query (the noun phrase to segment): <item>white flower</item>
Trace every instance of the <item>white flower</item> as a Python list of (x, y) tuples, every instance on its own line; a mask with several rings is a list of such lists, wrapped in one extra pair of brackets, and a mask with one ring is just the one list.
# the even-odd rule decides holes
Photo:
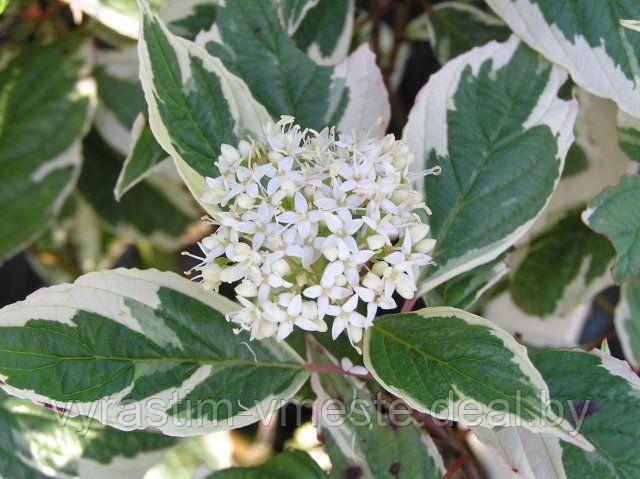
[(347, 208), (342, 208), (337, 211), (337, 215), (331, 214), (325, 214), (325, 220), (326, 224), (332, 234), (327, 237), (322, 244), (323, 255), (333, 262), (336, 258), (347, 259), (351, 253), (355, 253), (359, 250), (355, 239), (352, 235), (360, 229), (363, 224), (363, 220), (359, 219), (354, 219)]
[(271, 321), (278, 324), (276, 340), (279, 342), (286, 338), (293, 330), (294, 325), (308, 331), (317, 331), (321, 329), (318, 323), (314, 322), (315, 317), (308, 317), (314, 311), (307, 309), (303, 315), (303, 303), (300, 294), (285, 293), (279, 295), (278, 306), (268, 301), (264, 306), (264, 310), (266, 318)]
[(321, 319), (325, 316), (332, 301), (339, 301), (351, 295), (349, 289), (336, 285), (336, 279), (344, 270), (344, 265), (339, 262), (335, 262), (328, 265), (325, 269), (319, 285), (316, 285), (306, 288), (303, 293), (307, 298), (317, 299), (318, 309), (318, 314)]
[(335, 340), (346, 328), (349, 339), (352, 344), (359, 343), (362, 339), (363, 329), (369, 326), (367, 319), (355, 310), (358, 303), (358, 295), (353, 295), (341, 306), (331, 305), (328, 310), (329, 315), (335, 316), (332, 327), (332, 338)]
[(369, 271), (365, 276), (362, 282), (362, 286), (354, 288), (359, 297), (367, 304), (367, 318), (370, 322), (374, 318), (378, 308), (385, 310), (397, 308), (396, 303), (392, 296), (394, 289), (392, 284), (387, 284), (378, 276)]
[[(332, 316), (332, 336), (336, 338), (345, 331), (354, 347), (362, 340), (364, 330), (372, 325), (378, 309), (396, 309), (395, 294), (408, 298), (415, 295), (415, 271), (431, 262), (430, 252), (436, 243), (428, 237), (429, 227), (421, 222), (417, 209), (428, 210), (419, 193), (412, 189), (409, 168), (414, 159), (407, 146), (390, 134), (381, 139), (343, 135), (336, 139), (335, 129), (326, 128), (320, 132), (302, 129), (291, 117), (283, 117), (279, 122), (263, 126), (264, 137), (240, 142), (238, 148), (223, 144), (216, 164), (220, 172), (218, 178), (207, 178), (202, 200), (216, 207), (206, 221), (218, 229), (199, 243), (202, 256), (190, 255), (199, 262), (194, 268), (207, 289), (217, 290), (222, 283), (233, 283), (241, 309), (228, 315), (229, 320), (250, 333), (251, 340), (274, 336), (280, 342), (297, 327), (309, 331), (327, 330), (324, 318)], [(366, 317), (359, 312), (366, 308)]]
[(296, 192), (294, 199), (294, 211), (287, 211), (277, 216), (277, 220), (282, 223), (294, 225), (294, 229), (300, 236), (303, 239), (307, 238), (310, 234), (312, 230), (312, 224), (316, 223), (322, 219), (323, 213), (317, 210), (309, 211), (309, 205), (306, 199), (300, 192)]
[(358, 365), (354, 365), (352, 361), (346, 357), (341, 358), (341, 366), (343, 370), (352, 374), (362, 376), (366, 376), (370, 373), (364, 366)]

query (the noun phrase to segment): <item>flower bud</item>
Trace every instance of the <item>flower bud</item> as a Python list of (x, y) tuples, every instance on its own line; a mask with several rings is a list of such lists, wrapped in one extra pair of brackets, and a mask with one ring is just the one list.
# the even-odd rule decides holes
[(251, 144), (247, 141), (245, 140), (241, 140), (238, 147), (240, 153), (242, 157), (246, 157), (250, 156), (252, 152), (252, 148)]
[(245, 279), (235, 288), (235, 292), (240, 296), (247, 297), (253, 297), (257, 296), (258, 291), (257, 287), (254, 283), (250, 281)]
[(242, 208), (247, 210), (252, 209), (255, 203), (255, 199), (253, 198), (249, 195), (245, 193), (241, 193), (236, 199), (236, 204)]
[(410, 227), (411, 238), (414, 244), (420, 241), (426, 237), (430, 230), (429, 225), (420, 223)]
[(210, 263), (206, 268), (202, 270), (203, 282), (204, 288), (208, 290), (217, 290), (222, 282), (221, 276), (222, 268), (216, 263)]
[(370, 249), (375, 251), (384, 247), (386, 243), (385, 239), (382, 235), (378, 234), (374, 234), (374, 235), (368, 237), (367, 240), (367, 244), (369, 248)]
[(208, 250), (212, 250), (216, 248), (220, 245), (220, 241), (219, 237), (215, 234), (213, 234), (203, 238), (201, 242), (204, 248)]
[(433, 249), (436, 244), (436, 240), (434, 239), (427, 238), (418, 242), (414, 247), (417, 252), (420, 253), (426, 254), (433, 250)]
[(377, 276), (382, 276), (384, 272), (389, 266), (390, 265), (386, 262), (384, 261), (380, 261), (374, 265), (372, 269), (373, 274)]
[(221, 153), (225, 160), (231, 163), (234, 163), (240, 160), (240, 155), (237, 149), (231, 145), (225, 144), (221, 144)]
[(276, 274), (281, 277), (288, 275), (291, 271), (287, 261), (281, 258), (274, 261), (271, 266), (271, 270)]

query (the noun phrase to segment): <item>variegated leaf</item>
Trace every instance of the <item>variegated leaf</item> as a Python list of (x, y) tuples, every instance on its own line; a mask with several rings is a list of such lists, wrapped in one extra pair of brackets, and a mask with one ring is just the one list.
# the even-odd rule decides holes
[(559, 415), (573, 422), (582, 435), (596, 447), (593, 451), (586, 451), (546, 434), (536, 434), (517, 428), (507, 428), (496, 431), (475, 431), (479, 439), (498, 450), (502, 458), (523, 477), (530, 479), (548, 478), (553, 479), (619, 479), (635, 477), (640, 469), (639, 451), (640, 447), (637, 440), (637, 429), (640, 423), (639, 404), (640, 380), (627, 363), (597, 350), (591, 353), (577, 350), (565, 351), (532, 352), (531, 358), (549, 386), (554, 406)]
[(42, 478), (49, 477), (91, 479), (116, 476), (128, 479), (142, 479), (148, 469), (160, 460), (175, 443), (175, 439), (154, 432), (136, 431), (127, 433), (93, 423), (87, 418), (65, 418), (52, 411), (24, 400), (8, 396), (0, 392), (0, 478)]
[(200, 32), (209, 30), (215, 21), (217, 14), (218, 5), (222, 0), (171, 0), (163, 2), (159, 15), (172, 33), (185, 39), (193, 41)]
[(123, 195), (133, 187), (166, 164), (170, 159), (162, 148), (156, 141), (146, 119), (143, 114), (139, 114), (134, 122), (131, 133), (132, 138), (130, 150), (126, 158), (119, 175), (114, 190), (114, 196), (119, 202)]
[(334, 65), (343, 60), (348, 54), (353, 32), (354, 22), (355, 0), (320, 0), (307, 14), (295, 32), (294, 38), (299, 48), (307, 53), (310, 58), (321, 65)]
[(606, 187), (601, 194), (589, 202), (588, 208), (582, 213), (582, 218), (586, 225), (596, 232), (604, 235), (612, 242), (617, 254), (616, 263), (614, 269), (614, 277), (617, 283), (621, 283), (631, 278), (640, 267), (640, 207), (640, 176), (627, 175), (621, 178), (620, 183), (615, 187)]
[(572, 145), (572, 150), (577, 148), (583, 152), (588, 166), (572, 175), (566, 176), (571, 149), (568, 154), (563, 175), (547, 207), (531, 232), (539, 232), (549, 226), (554, 217), (568, 209), (583, 205), (599, 194), (604, 187), (616, 185), (622, 175), (630, 172), (633, 165), (621, 150), (618, 144), (616, 118), (619, 109), (612, 101), (597, 97), (576, 86), (574, 93), (579, 105), (579, 109), (574, 126), (575, 141)]
[(139, 25), (136, 15), (136, 7), (135, 0), (64, 0), (70, 6), (73, 11), (82, 13), (94, 18), (103, 25), (123, 36), (136, 39), (138, 33)]
[(509, 267), (503, 259), (498, 259), (475, 268), (452, 279), (425, 294), (424, 298), (425, 302), (428, 306), (449, 306), (467, 310), (471, 310), (482, 297), (494, 286), (502, 279), (506, 276), (509, 271)]
[(640, 367), (640, 274), (636, 274), (631, 280), (623, 284), (620, 288), (620, 299), (615, 311), (614, 320), (616, 331), (624, 352), (626, 360), (636, 369)]
[(284, 28), (289, 35), (293, 35), (300, 25), (308, 11), (318, 4), (320, 0), (277, 0), (278, 14)]
[(432, 9), (416, 18), (408, 25), (406, 34), (409, 39), (414, 40), (428, 41), (438, 61), (443, 65), (453, 58), (477, 46), (481, 46), (493, 40), (504, 41), (509, 37), (510, 31), (506, 24), (496, 17), (472, 5), (455, 1), (448, 1), (434, 5)]
[[(390, 117), (390, 106), (381, 73), (375, 62), (375, 57), (367, 45), (360, 46), (348, 57), (334, 67), (318, 65), (298, 48), (279, 23), (275, 6), (272, 2), (257, 0), (227, 0), (225, 8), (220, 8), (216, 23), (211, 31), (200, 35), (196, 42), (205, 46), (208, 52), (219, 58), (231, 72), (244, 80), (254, 96), (267, 110), (273, 119), (285, 114), (295, 116), (297, 123), (319, 131), (326, 126), (337, 126), (340, 131), (361, 133), (369, 131), (373, 127), (373, 134), (383, 134)], [(383, 120), (379, 125), (375, 122), (380, 116)]]
[(631, 160), (638, 162), (640, 162), (640, 118), (629, 115), (620, 110), (617, 115), (618, 133), (619, 137), (618, 139), (620, 148), (627, 156)]
[(549, 201), (562, 172), (565, 156), (573, 138), (573, 125), (577, 109), (576, 100), (564, 101), (555, 96), (567, 77), (565, 71), (551, 64), (512, 36), (506, 43), (493, 42), (457, 57), (432, 76), (417, 98), (404, 131), (404, 137), (416, 158), (416, 171), (441, 165), (442, 173), (438, 176), (427, 176), (422, 186), (426, 202), (433, 212), (430, 218), (431, 232), (437, 243), (433, 253), (437, 266), (426, 269), (418, 293), (423, 294), (455, 276), (495, 259), (528, 231)]
[(189, 225), (196, 221), (198, 213), (192, 202), (189, 194), (173, 181), (158, 174), (138, 186), (118, 202), (114, 198), (113, 187), (116, 183), (123, 164), (123, 158), (114, 151), (95, 133), (90, 133), (84, 141), (85, 165), (78, 183), (78, 191), (104, 223), (107, 229), (125, 240), (134, 241), (142, 240), (165, 250), (172, 251), (178, 249), (181, 239)]
[(266, 340), (249, 343), (248, 333), (235, 334), (224, 315), (238, 308), (236, 304), (172, 273), (118, 269), (83, 275), (73, 285), (60, 285), (37, 291), (26, 300), (0, 309), (0, 377), (3, 389), (11, 394), (63, 408), (70, 414), (82, 414), (119, 429), (128, 430), (154, 427), (169, 435), (195, 435), (210, 431), (239, 427), (257, 421), (283, 404), (301, 387), (308, 377), (301, 358), (285, 345)]
[[(161, 17), (167, 22), (171, 32), (191, 40), (202, 30), (208, 30), (215, 19), (216, 6), (219, 0), (151, 0), (149, 3), (154, 10), (159, 10)], [(95, 19), (110, 29), (125, 37), (136, 39), (140, 30), (139, 13), (135, 0), (64, 0), (75, 11), (79, 11)]]
[(486, 0), (492, 8), (521, 39), (550, 60), (564, 67), (568, 70), (576, 84), (598, 96), (613, 99), (621, 109), (630, 114), (640, 117), (640, 34), (620, 26), (620, 20), (640, 18), (640, 4), (635, 0), (585, 0), (581, 1), (535, 0)]
[(411, 313), (386, 315), (378, 318), (365, 335), (364, 360), (368, 370), (384, 387), (416, 409), (440, 418), (460, 421), (464, 424), (478, 426), (497, 427), (520, 425), (534, 432), (543, 431), (588, 449), (592, 448), (588, 441), (578, 434), (569, 422), (560, 419), (550, 408), (549, 390), (542, 377), (528, 358), (526, 348), (515, 341), (512, 336), (481, 317), (450, 307), (425, 308)]
[[(393, 417), (380, 414), (366, 385), (353, 377), (337, 375), (319, 375), (315, 372), (311, 377), (311, 385), (317, 397), (314, 407), (314, 419), (332, 463), (330, 478), (340, 479), (349, 476), (349, 471), (361, 471), (361, 477), (439, 479), (446, 472), (442, 458), (431, 438), (422, 432), (409, 416), (409, 412)], [(307, 336), (307, 358), (310, 363), (335, 366), (339, 363), (321, 344)]]
[(540, 348), (578, 347), (583, 329), (591, 310), (591, 298), (564, 315), (550, 315), (543, 318), (526, 313), (512, 301), (511, 293), (507, 290), (491, 298), (483, 307), (483, 316), (499, 327), (516, 336), (525, 344)]
[(149, 109), (149, 122), (157, 141), (172, 156), (183, 179), (196, 199), (200, 200), (204, 189), (206, 176), (217, 176), (217, 169), (214, 164), (219, 154), (221, 143), (236, 144), (248, 134), (259, 134), (263, 123), (269, 120), (268, 112), (252, 96), (246, 84), (239, 78), (229, 72), (218, 58), (213, 57), (192, 42), (180, 38), (170, 33), (167, 28), (149, 9), (147, 4), (141, 0), (142, 20), (141, 37), (138, 45), (140, 61), (140, 75), (145, 96)]
[(510, 427), (495, 429), (490, 429), (483, 427), (473, 427), (472, 430), (476, 437), (484, 444), (492, 448), (506, 465), (519, 477), (526, 479), (567, 479), (562, 462), (562, 447), (560, 442), (556, 437), (546, 434), (535, 433), (521, 427)]
[(92, 113), (96, 87), (90, 80), (81, 80), (88, 67), (88, 45), (81, 45), (76, 39), (25, 49), (0, 70), (0, 192), (0, 206), (2, 210), (2, 220), (0, 228), (0, 261), (14, 254), (34, 240), (57, 215), (76, 183), (82, 161), (82, 137), (86, 132)]
[(521, 253), (525, 256), (516, 268), (510, 286), (511, 295), (514, 301), (522, 310), (531, 315), (543, 317), (553, 315), (565, 315), (600, 291), (613, 284), (610, 269), (613, 263), (615, 252), (607, 239), (587, 228), (580, 220), (580, 209), (569, 210), (547, 229), (532, 239)]
[(94, 74), (96, 80), (99, 100), (95, 118), (95, 127), (110, 146), (120, 153), (125, 155), (130, 151), (131, 131), (135, 120), (139, 113), (145, 109), (146, 105), (142, 89), (138, 77), (139, 65), (136, 47), (130, 47), (125, 49), (99, 52), (98, 61)]

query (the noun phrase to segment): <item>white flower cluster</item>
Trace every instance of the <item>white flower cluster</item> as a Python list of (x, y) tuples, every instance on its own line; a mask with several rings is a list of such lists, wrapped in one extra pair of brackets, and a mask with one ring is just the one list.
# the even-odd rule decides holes
[(264, 139), (250, 143), (242, 140), (237, 148), (223, 144), (217, 164), (221, 176), (208, 179), (202, 201), (220, 208), (206, 220), (218, 227), (199, 244), (204, 255), (195, 267), (206, 288), (216, 290), (221, 283), (241, 282), (234, 289), (243, 308), (229, 315), (229, 320), (250, 331), (252, 339), (275, 335), (280, 342), (297, 326), (307, 331), (327, 331), (326, 317), (332, 317), (332, 335), (335, 340), (345, 329), (352, 344), (360, 343), (365, 328), (371, 326), (377, 310), (395, 308), (394, 292), (409, 300), (416, 291), (416, 269), (431, 262), (430, 252), (436, 242), (428, 237), (429, 227), (421, 222), (417, 209), (428, 211), (419, 193), (411, 187), (409, 165), (414, 159), (407, 146), (392, 135), (376, 139), (359, 139), (346, 135), (336, 136), (333, 130), (302, 130), (291, 117), (282, 117), (279, 123), (264, 126)]

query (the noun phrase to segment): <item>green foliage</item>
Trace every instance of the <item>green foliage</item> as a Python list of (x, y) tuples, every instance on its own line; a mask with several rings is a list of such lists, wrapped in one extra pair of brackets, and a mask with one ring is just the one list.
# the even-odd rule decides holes
[(527, 247), (526, 256), (517, 268), (510, 286), (511, 295), (514, 301), (522, 310), (531, 315), (544, 317), (548, 315), (568, 313), (581, 303), (610, 284), (611, 280), (610, 269), (615, 253), (610, 243), (603, 237), (593, 232), (581, 222), (579, 210), (571, 210), (546, 230), (531, 240)]
[(640, 176), (625, 175), (620, 181), (619, 186), (606, 188), (603, 192), (589, 203), (588, 208), (582, 215), (583, 221), (593, 230), (606, 236), (612, 242), (617, 254), (614, 270), (614, 277), (618, 283), (626, 282), (640, 267), (640, 209), (636, 206), (640, 204)]
[[(0, 261), (24, 251), (33, 270), (51, 285), (0, 311), (0, 478), (88, 478), (121, 476), (160, 478), (345, 478), (439, 478), (459, 469), (474, 478), (473, 453), (450, 422), (460, 422), (524, 478), (640, 478), (639, 414), (640, 380), (628, 364), (600, 351), (528, 349), (510, 334), (528, 325), (497, 317), (506, 329), (464, 310), (480, 311), (500, 284), (531, 324), (575, 318), (596, 293), (616, 282), (621, 288), (613, 322), (625, 357), (636, 369), (640, 363), (640, 175), (640, 34), (636, 30), (640, 7), (636, 0), (507, 0), (426, 2), (356, 2), (352, 0), (190, 0), (0, 1), (0, 208)], [(353, 289), (362, 302), (380, 302), (387, 289), (408, 281), (428, 308), (410, 312), (414, 298), (393, 298), (401, 312), (379, 309), (360, 342), (329, 330), (307, 333), (298, 328), (284, 342), (257, 338), (239, 327), (234, 290), (213, 292), (170, 271), (109, 268), (127, 261), (126, 248), (140, 263), (174, 271), (184, 265), (174, 253), (198, 241), (210, 269), (201, 268), (209, 288), (223, 263), (193, 224), (199, 215), (219, 213), (202, 199), (206, 185), (216, 184), (218, 156), (243, 140), (260, 138), (266, 123), (291, 114), (304, 129), (334, 128), (343, 143), (386, 134), (389, 121), (415, 158), (406, 177), (424, 196), (397, 200), (425, 204), (420, 244), (434, 259), (425, 268), (406, 266), (413, 258), (394, 238), (377, 248), (357, 236), (356, 248), (384, 249), (385, 264), (359, 266), (338, 255), (352, 270), (336, 275), (335, 284), (362, 280), (368, 271), (381, 283), (376, 293)], [(321, 444), (293, 451), (279, 434), (272, 454), (264, 455), (266, 427), (232, 436), (235, 445), (259, 438), (239, 462), (259, 465), (220, 469), (218, 441), (229, 440), (229, 431), (260, 421), (292, 400), (313, 399), (313, 416)], [(269, 264), (259, 271), (249, 260), (236, 262), (270, 285), (280, 260), (301, 251), (270, 245)], [(320, 301), (304, 295), (305, 275), (322, 275), (304, 266), (285, 275), (310, 308)], [(589, 94), (613, 100), (615, 123), (596, 108), (588, 109)], [(613, 187), (598, 177), (627, 166), (628, 173)], [(386, 218), (371, 219), (382, 233), (397, 201), (379, 206)], [(316, 209), (323, 185), (308, 183), (309, 209)], [(390, 171), (398, 160), (380, 144), (367, 155), (383, 156)], [(387, 405), (393, 400), (410, 420), (398, 427)], [(558, 184), (601, 194), (568, 199)], [(278, 298), (290, 324), (297, 320), (293, 306)], [(342, 422), (332, 422), (330, 403), (342, 407)], [(237, 248), (248, 257), (264, 251), (245, 244)], [(323, 175), (337, 175), (338, 164), (320, 165)], [(237, 254), (230, 238), (221, 246), (225, 256)], [(317, 461), (320, 447), (328, 456), (332, 469)], [(423, 59), (420, 41), (429, 42), (433, 54)], [(417, 74), (425, 85), (411, 102)], [(325, 217), (316, 236), (332, 234)], [(298, 164), (308, 159), (277, 146)], [(264, 180), (256, 195), (271, 200)], [(344, 186), (344, 196), (358, 194), (359, 186)], [(615, 127), (618, 135), (593, 135)], [(407, 58), (410, 81), (402, 83)], [(294, 192), (280, 200), (295, 205)], [(189, 441), (169, 436), (200, 436)], [(337, 323), (332, 311), (324, 321)], [(354, 312), (349, 321), (365, 321)]]

